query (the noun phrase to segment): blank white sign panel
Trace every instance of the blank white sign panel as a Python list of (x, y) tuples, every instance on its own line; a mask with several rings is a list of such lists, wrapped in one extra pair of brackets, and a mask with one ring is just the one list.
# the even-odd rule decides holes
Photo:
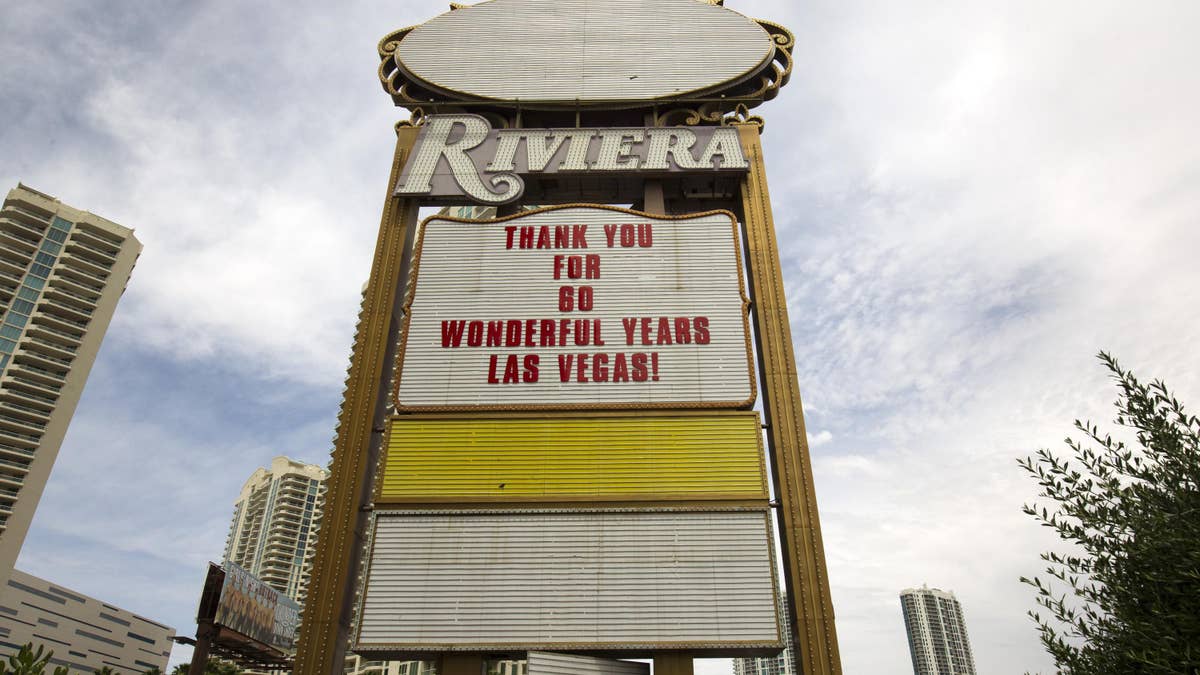
[(768, 514), (765, 509), (721, 512), (505, 512), (460, 514), (380, 513), (376, 520), (367, 584), (359, 615), (357, 650), (394, 651), (512, 649), (602, 649), (609, 651), (680, 648), (746, 650), (780, 646)]
[(415, 28), (401, 42), (396, 53), (397, 63), (415, 77), (434, 86), (472, 96), (522, 101), (583, 102), (648, 100), (679, 95), (742, 79), (762, 66), (771, 55), (774, 46), (768, 33), (753, 21), (729, 9), (690, 0), (493, 0), (445, 13)]

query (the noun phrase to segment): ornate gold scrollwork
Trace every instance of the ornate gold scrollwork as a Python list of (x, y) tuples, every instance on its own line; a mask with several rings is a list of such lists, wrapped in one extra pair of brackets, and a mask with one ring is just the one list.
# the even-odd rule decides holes
[(733, 103), (717, 102), (706, 102), (695, 108), (687, 107), (672, 108), (665, 111), (655, 111), (654, 126), (669, 126), (686, 125), (690, 126), (716, 124), (721, 122), (722, 118), (730, 109)]
[(399, 128), (409, 127), (416, 127), (420, 126), (424, 123), (426, 114), (422, 107), (414, 107), (410, 109), (411, 111), (410, 119), (398, 121), (395, 126), (398, 132)]
[(720, 122), (722, 126), (729, 126), (735, 124), (751, 124), (758, 127), (760, 134), (765, 124), (763, 118), (759, 116), (751, 115), (748, 108), (742, 104), (738, 104), (732, 113), (722, 118)]

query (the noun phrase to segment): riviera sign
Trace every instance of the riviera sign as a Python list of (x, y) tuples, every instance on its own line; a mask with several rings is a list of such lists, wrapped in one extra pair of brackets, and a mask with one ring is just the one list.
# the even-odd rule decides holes
[(636, 173), (646, 175), (686, 172), (744, 173), (750, 167), (743, 154), (736, 129), (729, 127), (568, 128), (556, 129), (492, 129), (488, 121), (479, 115), (435, 115), (427, 117), (394, 192), (401, 196), (453, 197), (462, 195), (484, 204), (504, 204), (518, 199), (525, 189), (521, 175), (564, 173)]
[(617, 208), (551, 207), (500, 220), (475, 222), (437, 216), (424, 221), (416, 253), (416, 270), (401, 349), (397, 403), (400, 410), (617, 408), (750, 407), (754, 397), (745, 297), (740, 272), (734, 215), (721, 210), (672, 219)]

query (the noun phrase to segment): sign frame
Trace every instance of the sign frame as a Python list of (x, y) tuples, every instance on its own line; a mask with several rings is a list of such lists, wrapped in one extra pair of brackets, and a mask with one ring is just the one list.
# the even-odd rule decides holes
[[(546, 419), (534, 413), (497, 415), (457, 414), (415, 414), (392, 417), (389, 422), (372, 497), (377, 506), (390, 509), (412, 508), (418, 505), (435, 505), (439, 508), (457, 507), (480, 508), (485, 504), (504, 504), (505, 508), (517, 509), (522, 508), (543, 509), (548, 504), (570, 504), (575, 507), (591, 504), (606, 507), (650, 503), (662, 503), (710, 505), (717, 503), (760, 505), (769, 500), (769, 490), (764, 441), (761, 431), (761, 417), (756, 410), (719, 411), (715, 410), (671, 410), (653, 413), (652, 417), (659, 418), (695, 419), (719, 417), (743, 417), (754, 422), (754, 427), (758, 432), (755, 439), (759, 454), (759, 470), (762, 483), (760, 494), (708, 492), (702, 497), (690, 494), (648, 496), (643, 494), (631, 494), (620, 497), (610, 496), (559, 495), (540, 497), (525, 495), (482, 497), (446, 496), (416, 496), (406, 497), (384, 496), (384, 489), (391, 446), (392, 422), (405, 422), (442, 421), (449, 422), (490, 419), (501, 421)], [(568, 416), (554, 419), (606, 420), (641, 419), (647, 417), (638, 412), (628, 411), (618, 412), (593, 410), (572, 413)]]
[[(574, 203), (543, 207), (493, 219), (470, 219), (439, 215), (427, 217), (421, 221), (403, 306), (404, 315), (399, 348), (392, 377), (392, 403), (398, 411), (407, 413), (446, 412), (499, 412), (613, 410), (660, 410), (684, 408), (707, 409), (747, 409), (753, 406), (757, 398), (757, 384), (754, 363), (754, 348), (750, 328), (750, 299), (747, 292), (740, 229), (736, 215), (724, 209), (703, 211), (681, 215), (662, 215), (607, 205)], [(743, 338), (748, 397), (740, 400), (696, 401), (676, 400), (660, 401), (470, 404), (429, 405), (405, 403), (400, 397), (401, 378), (407, 353), (412, 319), (412, 305), (418, 288), (419, 274), (427, 222), (434, 220), (471, 224), (497, 224), (537, 214), (572, 208), (585, 208), (621, 213), (654, 220), (681, 221), (716, 215), (727, 216), (730, 220), (730, 234), (741, 304), (741, 327)]]
[(371, 512), (362, 585), (355, 603), (356, 620), (351, 638), (351, 650), (378, 660), (426, 659), (432, 654), (528, 651), (557, 651), (599, 655), (626, 656), (634, 657), (650, 652), (685, 650), (689, 654), (699, 656), (728, 656), (735, 650), (744, 656), (773, 656), (784, 646), (784, 619), (777, 602), (771, 610), (775, 618), (777, 641), (748, 640), (740, 641), (633, 641), (598, 644), (594, 642), (565, 642), (532, 644), (521, 642), (501, 642), (462, 644), (425, 643), (419, 646), (397, 644), (372, 646), (360, 644), (363, 610), (368, 596), (380, 517), (433, 516), (547, 515), (662, 514), (677, 513), (686, 516), (697, 516), (707, 513), (761, 513), (766, 536), (766, 548), (772, 597), (779, 598), (778, 553), (775, 546), (775, 528), (770, 507), (766, 504), (750, 506), (728, 504), (703, 506), (685, 505), (624, 507), (609, 505), (584, 509), (546, 506), (535, 509), (521, 509), (508, 505), (491, 508), (479, 505), (469, 508), (414, 508), (399, 505)]

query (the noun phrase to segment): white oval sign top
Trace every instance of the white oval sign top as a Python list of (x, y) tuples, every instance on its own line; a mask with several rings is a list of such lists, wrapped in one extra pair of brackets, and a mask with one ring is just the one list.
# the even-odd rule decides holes
[(443, 14), (413, 29), (400, 43), (395, 54), (398, 65), (415, 78), (437, 88), (474, 97), (533, 102), (590, 103), (664, 99), (737, 81), (758, 70), (773, 55), (774, 43), (764, 28), (734, 11), (695, 0), (491, 0)]

